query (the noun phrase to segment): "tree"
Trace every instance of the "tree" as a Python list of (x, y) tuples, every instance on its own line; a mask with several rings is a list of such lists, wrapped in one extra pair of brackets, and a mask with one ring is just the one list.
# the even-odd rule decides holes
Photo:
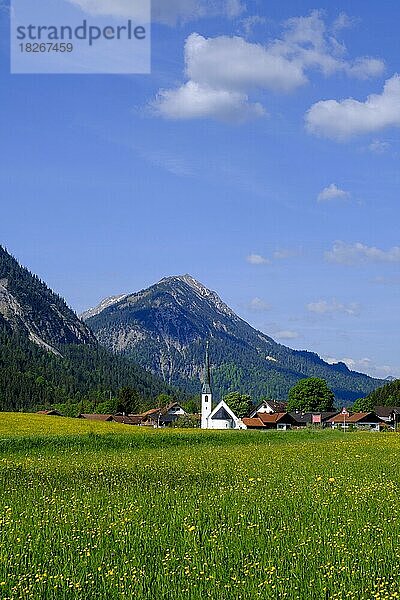
[(379, 406), (400, 406), (400, 379), (397, 379), (388, 383), (369, 394), (367, 398), (371, 403), (372, 407)]
[(109, 399), (99, 403), (96, 408), (97, 412), (101, 414), (113, 414), (117, 412), (118, 404), (118, 400), (114, 398)]
[(160, 394), (156, 397), (155, 402), (157, 407), (163, 408), (174, 402), (174, 398), (167, 394), (163, 393), (161, 394)]
[(352, 411), (357, 412), (370, 412), (374, 410), (375, 404), (374, 406), (374, 401), (368, 397), (366, 398), (360, 398), (356, 400), (351, 408)]
[(200, 427), (200, 420), (196, 419), (195, 415), (183, 415), (176, 419), (173, 424), (173, 427), (178, 428), (196, 428)]
[(246, 394), (242, 394), (239, 392), (232, 392), (224, 397), (224, 400), (235, 414), (238, 418), (242, 418), (248, 414), (252, 410), (253, 404), (250, 395)]
[(117, 409), (118, 412), (123, 412), (127, 414), (131, 413), (135, 413), (139, 412), (140, 408), (140, 398), (136, 391), (132, 387), (126, 386), (121, 388), (118, 392)]
[(183, 406), (187, 413), (192, 414), (197, 414), (199, 413), (201, 409), (200, 405), (200, 401), (198, 397), (196, 396), (197, 397), (189, 398), (183, 405)]
[(300, 380), (289, 392), (288, 401), (288, 411), (293, 411), (297, 410), (305, 412), (311, 412), (316, 411), (323, 412), (332, 410), (334, 405), (334, 394), (329, 388), (325, 380), (318, 378), (309, 378)]

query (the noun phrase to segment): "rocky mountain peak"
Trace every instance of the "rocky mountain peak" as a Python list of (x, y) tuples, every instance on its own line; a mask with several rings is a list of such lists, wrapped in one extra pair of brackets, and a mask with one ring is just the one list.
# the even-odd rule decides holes
[(0, 246), (0, 320), (13, 331), (26, 336), (34, 343), (55, 354), (60, 354), (61, 346), (67, 344), (86, 344), (95, 346), (97, 342), (93, 334), (88, 328), (67, 305), (63, 299), (47, 287), (41, 280), (19, 264), (4, 248)]
[(165, 278), (148, 288), (139, 292), (103, 301), (95, 311), (84, 313), (91, 315), (85, 319), (100, 343), (115, 352), (131, 357), (140, 364), (165, 380), (183, 387), (192, 393), (196, 393), (204, 366), (205, 342), (209, 340), (214, 383), (217, 393), (222, 394), (235, 389), (253, 394), (256, 398), (264, 396), (285, 399), (289, 388), (299, 379), (309, 376), (318, 376), (326, 379), (335, 390), (341, 399), (352, 399), (375, 388), (378, 383), (366, 376), (351, 372), (343, 365), (331, 366), (311, 352), (293, 350), (275, 342), (272, 338), (254, 329), (223, 302), (217, 293), (209, 289), (189, 274)]
[(186, 286), (201, 299), (205, 300), (220, 312), (232, 318), (237, 318), (234, 312), (230, 308), (230, 307), (223, 302), (216, 292), (213, 291), (208, 288), (189, 274), (178, 276), (173, 276), (162, 279), (157, 285), (167, 285), (173, 292), (175, 287), (180, 284), (184, 284)]

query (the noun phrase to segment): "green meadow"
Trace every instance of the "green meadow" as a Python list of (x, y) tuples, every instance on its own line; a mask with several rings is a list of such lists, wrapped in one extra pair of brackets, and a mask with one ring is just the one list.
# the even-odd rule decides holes
[(41, 600), (188, 599), (243, 600), (260, 599), (400, 599), (400, 436), (394, 433), (278, 432), (152, 430), (105, 423), (93, 423), (63, 418), (1, 413), (0, 420), (0, 596), (2, 600), (30, 599)]

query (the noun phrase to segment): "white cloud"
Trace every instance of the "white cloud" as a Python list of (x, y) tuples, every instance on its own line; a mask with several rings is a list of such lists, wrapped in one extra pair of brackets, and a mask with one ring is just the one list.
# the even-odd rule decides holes
[(372, 281), (375, 283), (380, 285), (395, 286), (400, 285), (400, 276), (391, 277), (379, 276)]
[(152, 0), (152, 14), (155, 21), (168, 25), (174, 25), (178, 22), (187, 22), (196, 20), (202, 18), (210, 18), (220, 16), (232, 19), (236, 18), (243, 14), (246, 10), (245, 4), (239, 0)]
[(372, 153), (377, 154), (381, 154), (379, 155), (386, 153), (390, 148), (390, 143), (388, 142), (383, 141), (379, 140), (375, 140), (369, 144), (368, 148)]
[(247, 262), (258, 265), (261, 264), (271, 264), (275, 260), (285, 260), (297, 256), (302, 250), (295, 250), (284, 248), (282, 248), (277, 250), (272, 253), (272, 259), (263, 256), (259, 254), (253, 253), (246, 257)]
[(148, 7), (145, 3), (137, 2), (133, 2), (130, 0), (69, 0), (70, 3), (81, 8), (86, 14), (97, 16), (105, 15), (120, 18), (134, 19), (143, 22), (147, 21), (148, 15)]
[(383, 250), (379, 248), (359, 243), (348, 244), (342, 241), (337, 241), (334, 244), (332, 249), (324, 254), (328, 261), (343, 264), (351, 265), (370, 262), (387, 263), (396, 263), (400, 262), (400, 246), (395, 246), (388, 250)]
[(299, 333), (295, 331), (289, 330), (280, 330), (282, 331), (277, 331), (273, 334), (275, 338), (283, 340), (291, 340), (299, 338)]
[(355, 60), (353, 63), (346, 65), (345, 69), (344, 69), (349, 76), (362, 80), (380, 76), (384, 72), (384, 68), (383, 64), (381, 60), (369, 57), (363, 57)]
[(385, 378), (400, 371), (397, 369), (387, 365), (377, 365), (369, 358), (356, 359), (349, 357), (339, 359), (331, 357), (324, 357), (324, 360), (330, 364), (336, 364), (341, 362), (347, 365), (350, 370), (364, 373), (377, 378)]
[(371, 94), (364, 103), (350, 98), (340, 101), (332, 100), (320, 101), (313, 105), (306, 115), (306, 127), (311, 133), (341, 141), (356, 135), (370, 133), (389, 127), (400, 127), (400, 76), (396, 74), (386, 81), (382, 94)]
[(357, 303), (353, 303), (345, 304), (337, 301), (336, 299), (330, 301), (324, 300), (320, 300), (316, 302), (309, 303), (307, 306), (307, 311), (317, 314), (322, 315), (345, 314), (351, 316), (355, 316), (359, 314), (360, 310), (360, 305)]
[[(285, 23), (282, 37), (265, 44), (251, 43), (239, 36), (219, 36), (209, 39), (195, 32), (186, 39), (184, 51), (186, 82), (174, 89), (160, 91), (155, 101), (151, 104), (154, 114), (169, 119), (209, 118), (243, 121), (249, 118), (260, 117), (266, 114), (262, 106), (249, 100), (250, 95), (259, 89), (285, 93), (291, 92), (308, 83), (308, 71), (317, 69), (327, 76), (341, 71), (352, 77), (363, 78), (380, 74), (385, 66), (377, 59), (360, 57), (353, 61), (345, 59), (346, 49), (329, 32), (319, 11), (313, 11), (309, 16), (290, 19)], [(219, 108), (214, 110), (216, 100)], [(224, 105), (228, 114), (224, 114)]]
[(262, 256), (262, 255), (254, 253), (253, 253), (248, 256), (247, 257), (246, 259), (249, 264), (256, 265), (270, 264), (271, 261), (267, 258)]
[(245, 4), (239, 0), (226, 0), (222, 3), (225, 10), (226, 15), (231, 18), (235, 18), (239, 16), (245, 12), (247, 8)]
[(282, 248), (278, 250), (274, 251), (273, 256), (274, 259), (279, 260), (283, 260), (291, 258), (297, 256), (300, 252), (300, 250), (294, 250)]
[[(168, 25), (174, 25), (178, 22), (188, 22), (203, 18), (222, 16), (230, 19), (238, 17), (244, 13), (246, 9), (245, 4), (239, 0), (152, 0), (152, 21)], [(78, 6), (87, 13), (93, 15), (108, 15), (118, 17), (142, 20), (143, 16), (146, 12), (145, 3), (139, 1), (135, 2), (131, 0), (68, 0), (72, 3)]]
[(345, 29), (351, 28), (359, 21), (355, 18), (350, 16), (343, 12), (339, 14), (339, 15), (335, 20), (332, 27), (332, 32), (337, 33)]
[(250, 43), (238, 36), (233, 37), (223, 36), (212, 38), (207, 38), (195, 33), (189, 36), (186, 42), (185, 49), (186, 75), (192, 80), (219, 89), (225, 89), (243, 91), (257, 88), (288, 92), (302, 85), (307, 81), (300, 65), (277, 53), (271, 52), (260, 44)]
[(249, 102), (247, 94), (224, 89), (216, 89), (196, 83), (192, 80), (176, 89), (160, 90), (154, 102), (149, 105), (152, 112), (167, 119), (185, 120), (201, 118), (214, 118), (218, 120), (229, 122), (231, 121), (242, 122), (265, 115), (265, 111), (261, 104)]
[(350, 193), (344, 190), (339, 188), (336, 184), (332, 183), (320, 192), (317, 198), (318, 202), (323, 202), (338, 199), (344, 200), (350, 198)]
[[(303, 69), (319, 69), (324, 75), (328, 76), (341, 71), (351, 77), (360, 78), (372, 77), (382, 73), (385, 67), (383, 61), (368, 57), (359, 57), (354, 60), (346, 58), (347, 50), (343, 43), (339, 42), (330, 32), (323, 19), (321, 11), (313, 10), (308, 16), (289, 19), (286, 24), (286, 30), (281, 40), (276, 40), (272, 46), (273, 50), (288, 58), (301, 64)], [(343, 29), (346, 20), (343, 16), (335, 21), (334, 27)]]
[(241, 29), (246, 37), (250, 37), (254, 33), (255, 29), (259, 26), (265, 25), (267, 22), (267, 18), (257, 15), (251, 15), (241, 20)]
[(266, 302), (260, 298), (258, 297), (254, 297), (250, 302), (247, 307), (250, 310), (256, 312), (263, 312), (267, 311), (271, 309), (271, 305)]

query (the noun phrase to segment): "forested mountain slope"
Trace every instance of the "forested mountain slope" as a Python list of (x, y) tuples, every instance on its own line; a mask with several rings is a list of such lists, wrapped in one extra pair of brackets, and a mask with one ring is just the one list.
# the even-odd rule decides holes
[(203, 367), (205, 341), (209, 339), (213, 371), (214, 390), (219, 397), (232, 389), (250, 393), (255, 401), (262, 396), (285, 399), (291, 386), (301, 378), (313, 376), (325, 378), (334, 390), (338, 401), (348, 402), (369, 393), (381, 384), (380, 380), (375, 380), (363, 374), (350, 371), (344, 363), (332, 365), (326, 363), (316, 354), (305, 351), (296, 351), (277, 343), (270, 337), (252, 327), (233, 312), (217, 295), (189, 275), (167, 278), (141, 292), (114, 297), (102, 301), (99, 306), (84, 313), (82, 317), (93, 331), (101, 344), (113, 351), (131, 358), (170, 384), (178, 385), (191, 392), (198, 391)]
[(127, 385), (135, 391), (144, 405), (152, 402), (161, 392), (179, 396), (180, 392), (173, 390), (164, 382), (130, 360), (112, 353), (99, 345), (92, 332), (67, 305), (63, 299), (52, 291), (36, 276), (20, 265), (4, 248), (0, 246), (0, 410), (29, 410), (41, 406), (50, 406), (60, 403), (78, 403), (84, 399), (96, 402), (117, 394), (118, 389)]

